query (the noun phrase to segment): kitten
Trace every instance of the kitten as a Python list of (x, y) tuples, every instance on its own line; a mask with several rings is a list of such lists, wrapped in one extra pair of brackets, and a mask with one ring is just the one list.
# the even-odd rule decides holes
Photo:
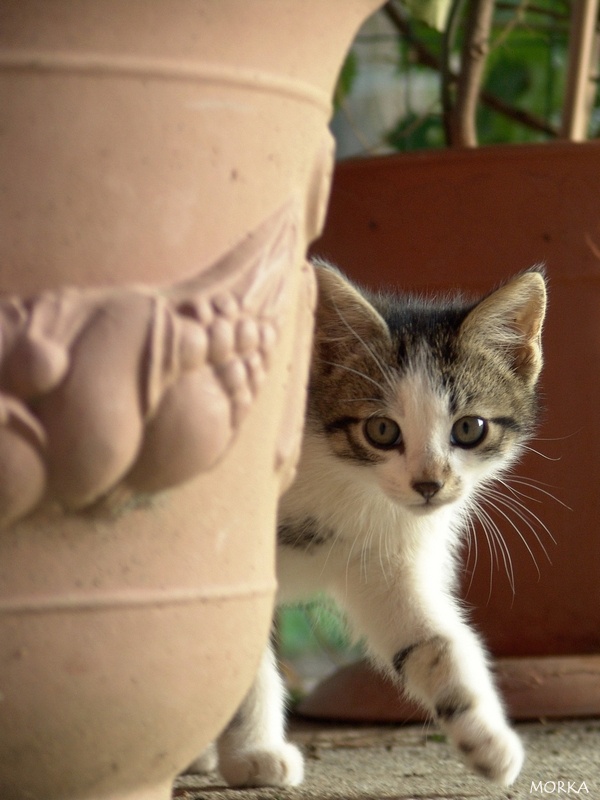
[[(333, 268), (316, 264), (319, 295), (303, 449), (296, 480), (280, 502), (278, 530), (278, 573), (281, 603), (305, 599), (318, 591), (329, 593), (344, 611), (354, 634), (365, 637), (371, 659), (426, 708), (474, 771), (505, 786), (512, 783), (520, 771), (524, 754), (519, 738), (509, 727), (487, 666), (486, 653), (454, 596), (456, 563), (466, 519), (481, 490), (514, 463), (536, 420), (536, 385), (542, 364), (540, 337), (546, 302), (545, 281), (538, 270), (526, 272), (474, 304), (459, 299), (437, 302), (359, 292)], [(269, 649), (248, 697), (218, 742), (220, 771), (231, 785), (297, 785), (303, 778), (303, 763), (299, 750), (285, 739), (282, 682)]]

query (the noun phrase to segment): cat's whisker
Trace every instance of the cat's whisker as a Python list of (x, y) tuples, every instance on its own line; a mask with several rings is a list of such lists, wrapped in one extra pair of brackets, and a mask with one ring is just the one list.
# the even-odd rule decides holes
[(423, 724), (423, 729), (424, 743), (426, 747), (431, 733), (431, 731), (434, 727), (436, 722), (432, 713), (428, 712), (425, 717)]
[(489, 515), (483, 507), (479, 507), (476, 512), (479, 520), (485, 528), (486, 535), (490, 533), (490, 537), (489, 541), (491, 546), (490, 555), (497, 569), (499, 568), (500, 564), (497, 547), (495, 534), (495, 527), (493, 521), (489, 516)]
[(488, 514), (491, 535), (497, 542), (501, 554), (505, 572), (510, 586), (513, 599), (516, 593), (516, 587), (513, 563), (509, 547), (500, 529), (493, 519)]
[(387, 586), (390, 586), (392, 581), (391, 572), (389, 565), (391, 564), (390, 543), (390, 538), (387, 526), (378, 530), (378, 541), (379, 561), (381, 572), (385, 579)]
[(334, 336), (328, 335), (330, 336), (325, 336), (321, 335), (321, 341), (325, 342), (329, 344), (336, 343), (344, 343), (348, 340), (346, 335)]
[[(529, 554), (535, 567), (539, 579), (541, 579), (541, 571), (534, 553), (526, 538), (512, 519), (500, 506), (505, 505), (512, 509), (516, 514), (516, 510), (507, 504), (502, 502), (499, 498), (491, 499), (487, 495), (483, 501), (487, 503), (497, 513), (504, 518), (517, 534), (523, 543)], [(529, 528), (533, 531), (540, 546), (549, 561), (551, 561), (546, 550), (530, 523), (523, 517), (521, 518)]]
[(355, 397), (351, 398), (340, 398), (340, 402), (344, 403), (348, 403), (361, 402), (361, 403), (370, 402), (380, 404), (382, 403), (382, 399), (379, 397), (360, 397), (358, 398)]
[(347, 365), (337, 362), (333, 362), (322, 359), (320, 359), (321, 363), (331, 366), (339, 368), (355, 374), (360, 377), (376, 386), (383, 394), (385, 391), (384, 387), (377, 381), (368, 375)]
[(522, 449), (537, 455), (546, 460), (553, 462), (557, 462), (562, 459), (559, 457), (552, 457), (534, 448), (529, 445), (522, 445)]
[[(506, 575), (514, 598), (516, 587), (514, 573), (510, 551), (503, 536), (496, 523), (483, 507), (480, 500), (477, 505), (473, 503), (473, 513), (477, 518), (481, 525), (487, 540), (490, 551), (490, 571), (493, 572), (494, 559), (498, 570), (500, 566), (498, 555), (498, 549), (499, 549)], [(492, 585), (492, 578), (490, 575), (490, 588), (488, 596), (488, 603), (491, 597)]]
[(562, 442), (569, 439), (573, 438), (575, 436), (579, 435), (583, 432), (584, 428), (579, 428), (579, 429), (563, 436), (553, 437), (532, 437), (529, 441), (538, 442)]
[(551, 563), (551, 561), (538, 533), (531, 521), (532, 520), (549, 536), (554, 545), (557, 542), (549, 529), (537, 515), (522, 503), (514, 498), (508, 497), (501, 492), (491, 489), (487, 491), (503, 505), (513, 511), (527, 526), (533, 533), (538, 543)]
[(473, 505), (472, 510), (474, 516), (479, 522), (485, 537), (490, 557), (489, 585), (489, 589), (487, 603), (489, 604), (491, 597), (493, 585), (494, 557), (494, 550), (492, 544), (493, 540), (490, 540), (489, 523), (485, 517), (482, 508), (475, 505)]
[(473, 548), (474, 559), (469, 585), (467, 589), (467, 595), (471, 588), (473, 583), (474, 577), (478, 562), (478, 542), (474, 522), (471, 515), (467, 515), (465, 518), (465, 527), (464, 529), (467, 536), (467, 545), (468, 549), (464, 567), (466, 573), (471, 556), (471, 552)]
[[(486, 535), (490, 536), (491, 540), (494, 544), (494, 552), (497, 554), (499, 550), (504, 568), (511, 590), (513, 598), (516, 592), (516, 588), (514, 572), (510, 551), (502, 534), (496, 523), (486, 510), (481, 505), (478, 510), (480, 514), (479, 518), (483, 525), (483, 519), (485, 518)], [(500, 566), (498, 558), (496, 565), (498, 570)], [(490, 588), (490, 596), (491, 594), (491, 586)]]
[(394, 385), (389, 375), (389, 371), (374, 351), (352, 326), (347, 320), (334, 300), (333, 305), (337, 313), (339, 318), (352, 335), (353, 335), (362, 346), (366, 353), (371, 357), (378, 368), (389, 389), (394, 390)]
[(527, 500), (541, 505), (544, 501), (543, 498), (537, 498), (532, 496), (513, 487), (507, 482), (503, 480), (498, 479), (498, 483), (504, 487), (511, 495), (517, 499), (519, 498), (523, 498)]
[(381, 530), (374, 526), (370, 526), (368, 536), (367, 535), (368, 550), (365, 554), (364, 558), (365, 568), (365, 582), (367, 578), (366, 574), (367, 572), (368, 563), (376, 550), (381, 572), (381, 574), (385, 576), (385, 571), (383, 567), (381, 544)]
[(368, 583), (368, 565), (371, 546), (375, 531), (372, 527), (369, 527), (363, 541), (361, 549), (360, 560), (360, 565), (361, 573), (364, 583)]
[(335, 553), (339, 542), (343, 540), (343, 528), (337, 527), (333, 529), (335, 531), (334, 535), (331, 539), (331, 543), (329, 547), (321, 569), (321, 577), (325, 574), (330, 557)]
[(574, 509), (554, 495), (553, 493), (541, 487), (555, 488), (540, 481), (537, 481), (531, 478), (522, 478), (510, 476), (512, 477), (505, 477), (499, 482), (512, 492), (538, 503), (543, 503), (543, 499), (539, 499), (526, 494), (519, 491), (510, 486), (511, 483), (521, 485), (538, 492), (548, 498), (554, 501), (570, 512)]
[(536, 479), (530, 476), (524, 477), (526, 476), (504, 475), (502, 479), (511, 482), (521, 482), (534, 487), (558, 488), (552, 485), (538, 479)]
[[(363, 538), (364, 534), (358, 526), (357, 529), (348, 552), (346, 560), (346, 570), (345, 575), (346, 593), (348, 593), (349, 585), (350, 567), (352, 560), (352, 554), (358, 540)], [(362, 552), (361, 555), (362, 558)]]
[(465, 537), (467, 548), (467, 552), (464, 561), (463, 567), (466, 572), (471, 555), (473, 528), (472, 511), (470, 505), (466, 505), (463, 511), (460, 525), (457, 528), (457, 533), (460, 537), (461, 533)]

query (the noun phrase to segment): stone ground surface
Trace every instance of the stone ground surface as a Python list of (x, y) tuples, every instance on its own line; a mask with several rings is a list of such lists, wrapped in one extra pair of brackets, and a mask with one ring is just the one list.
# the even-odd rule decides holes
[(600, 800), (600, 720), (554, 721), (521, 724), (517, 726), (527, 748), (527, 761), (519, 780), (510, 789), (499, 789), (468, 773), (452, 749), (435, 729), (419, 725), (402, 727), (345, 725), (308, 722), (296, 719), (291, 722), (291, 738), (302, 747), (306, 757), (306, 776), (304, 784), (296, 789), (263, 789), (237, 790), (227, 789), (218, 775), (181, 777), (176, 783), (173, 796), (178, 800), (356, 800), (509, 800), (576, 797)]

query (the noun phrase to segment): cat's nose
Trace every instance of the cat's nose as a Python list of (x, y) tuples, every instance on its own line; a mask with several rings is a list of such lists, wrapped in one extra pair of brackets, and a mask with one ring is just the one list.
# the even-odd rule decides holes
[(414, 481), (412, 484), (412, 488), (422, 496), (427, 501), (431, 500), (443, 487), (443, 483), (438, 481)]

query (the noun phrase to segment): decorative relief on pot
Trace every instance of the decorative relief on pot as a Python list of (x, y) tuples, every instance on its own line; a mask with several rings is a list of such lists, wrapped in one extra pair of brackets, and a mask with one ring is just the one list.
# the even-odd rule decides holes
[(307, 395), (305, 386), (312, 349), (311, 344), (314, 325), (314, 313), (317, 297), (317, 284), (312, 264), (306, 260), (300, 272), (300, 288), (298, 294), (298, 302), (296, 326), (296, 344), (294, 364), (290, 372), (290, 378), (286, 391), (285, 411), (280, 425), (275, 452), (275, 471), (279, 474), (282, 492), (290, 487), (295, 477), (302, 441), (304, 413)]
[(288, 202), (201, 275), (168, 288), (128, 287), (120, 289), (62, 289), (23, 299), (13, 296), (0, 297), (0, 525), (8, 525), (33, 511), (42, 502), (48, 500), (69, 511), (83, 511), (109, 498), (159, 491), (180, 483), (215, 465), (230, 445), (265, 378), (287, 304), (286, 285), (296, 246), (296, 208)]

